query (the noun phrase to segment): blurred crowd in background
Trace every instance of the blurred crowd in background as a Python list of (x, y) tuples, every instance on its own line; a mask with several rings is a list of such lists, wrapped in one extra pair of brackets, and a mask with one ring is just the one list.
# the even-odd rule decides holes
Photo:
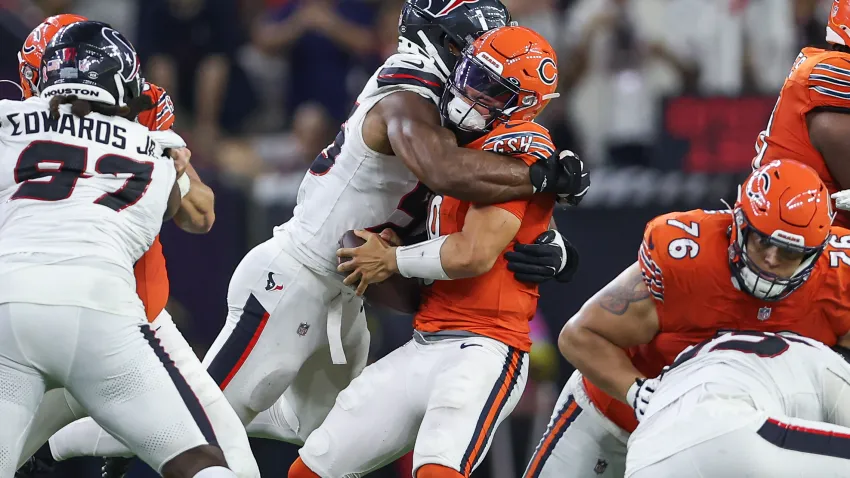
[[(144, 0), (2, 0), (12, 8), (8, 27), (24, 32), (48, 15), (69, 11), (110, 23), (131, 38), (143, 58), (145, 77), (169, 90), (177, 106), (177, 129), (192, 142), (195, 164), (252, 186), (255, 196), (262, 201), (290, 201), (309, 162), (334, 136), (358, 92), (378, 65), (396, 49), (398, 15), (402, 0)], [(805, 45), (822, 45), (829, 0), (505, 0), (516, 21), (541, 33), (559, 50), (561, 100), (552, 103), (541, 122), (551, 128), (560, 147), (574, 149), (592, 164), (653, 166), (653, 153), (664, 123), (660, 121), (664, 99), (686, 94), (708, 96), (775, 95), (799, 49)], [(14, 51), (14, 43), (3, 50)]]
[[(543, 291), (539, 316), (533, 323), (532, 382), (511, 421), (501, 428), (488, 462), (475, 476), (516, 477), (545, 426), (553, 403), (571, 368), (559, 358), (553, 343), (563, 322), (599, 287), (634, 260), (644, 223), (654, 215), (676, 209), (718, 206), (721, 195), (733, 200), (735, 183), (749, 167), (757, 135), (766, 124), (778, 92), (800, 47), (823, 45), (830, 0), (503, 0), (518, 23), (537, 30), (558, 49), (561, 99), (552, 102), (539, 121), (550, 129), (558, 148), (576, 150), (593, 169), (593, 188), (579, 209), (557, 213), (558, 225), (582, 252), (582, 269), (565, 293)], [(192, 163), (217, 194), (217, 222), (210, 235), (191, 237), (166, 226), (163, 235), (174, 299), (168, 307), (201, 355), (215, 336), (225, 315), (225, 294), (230, 273), (249, 247), (270, 237), (271, 227), (288, 219), (301, 178), (316, 155), (332, 140), (363, 85), (385, 58), (395, 52), (401, 0), (0, 0), (0, 78), (18, 80), (15, 55), (28, 32), (48, 15), (74, 13), (110, 23), (133, 41), (142, 58), (144, 77), (168, 90), (176, 105), (176, 128), (193, 150)], [(410, 337), (410, 322), (401, 318), (374, 313), (373, 354), (381, 356)], [(265, 464), (279, 474), (289, 455), (277, 453)], [(0, 84), (0, 98), (19, 98), (18, 92), (8, 84)]]

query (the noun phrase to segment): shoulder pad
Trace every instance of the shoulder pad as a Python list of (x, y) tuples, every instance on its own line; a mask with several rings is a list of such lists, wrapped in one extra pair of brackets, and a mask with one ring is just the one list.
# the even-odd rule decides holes
[(381, 68), (404, 68), (413, 69), (423, 73), (435, 76), (442, 85), (447, 82), (447, 79), (439, 70), (431, 59), (420, 55), (401, 53), (396, 53), (385, 60)]
[[(701, 237), (699, 225), (705, 222), (711, 223), (719, 220), (725, 223), (731, 224), (731, 212), (727, 210), (712, 210), (696, 209), (694, 210), (667, 213), (656, 217), (647, 224), (646, 231), (656, 231), (678, 235), (684, 232), (694, 237)], [(692, 222), (698, 226), (689, 227), (684, 227), (680, 224), (691, 224)]]
[[(5, 111), (10, 109), (14, 106), (13, 100), (5, 99), (0, 99), (0, 111)], [(20, 104), (20, 101), (16, 102)]]
[(724, 257), (711, 257), (707, 260), (701, 260), (701, 248), (726, 235), (717, 230), (725, 231), (732, 220), (726, 211), (693, 210), (684, 212), (674, 212), (659, 216), (650, 221), (645, 228), (644, 237), (638, 253), (638, 260), (644, 280), (653, 296), (659, 301), (663, 301), (664, 285), (664, 273), (671, 274), (670, 269), (675, 269), (673, 280), (684, 285), (687, 281), (683, 270), (693, 270), (697, 263), (701, 267), (711, 267), (711, 264), (721, 264)]
[(831, 235), (825, 248), (823, 254), (829, 261), (830, 268), (842, 270), (846, 270), (845, 274), (850, 273), (850, 230), (841, 227), (833, 226), (831, 229)]
[(442, 94), (446, 81), (434, 64), (432, 60), (418, 55), (406, 54), (396, 54), (387, 59), (384, 64), (380, 67), (376, 77), (378, 88), (393, 86), (409, 86), (424, 89), (438, 102)]
[(0, 99), (0, 111), (2, 111), (2, 115), (0, 115), (0, 124), (8, 125), (9, 123), (5, 116), (15, 113), (24, 113), (36, 111), (45, 110), (49, 107), (49, 100), (39, 97), (33, 97), (23, 100)]
[(517, 157), (523, 159), (527, 164), (531, 164), (539, 160), (547, 158), (556, 153), (556, 148), (547, 129), (539, 124), (528, 121), (513, 121), (498, 126), (486, 136), (472, 143), (469, 147)]
[(809, 280), (817, 282), (814, 289), (813, 302), (819, 304), (826, 312), (827, 317), (837, 335), (842, 336), (850, 332), (850, 308), (846, 307), (848, 295), (850, 291), (850, 230), (840, 227), (833, 226), (830, 239)]
[(826, 55), (819, 58), (817, 63), (812, 66), (807, 80), (810, 97), (814, 102), (825, 104), (850, 108), (850, 55), (839, 52), (832, 52), (836, 54)]

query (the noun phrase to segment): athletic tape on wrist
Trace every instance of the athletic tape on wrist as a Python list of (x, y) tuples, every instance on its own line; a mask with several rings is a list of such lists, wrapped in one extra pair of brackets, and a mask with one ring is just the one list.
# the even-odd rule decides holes
[(400, 274), (405, 277), (416, 277), (425, 279), (442, 280), (450, 280), (442, 266), (440, 253), (443, 243), (447, 240), (448, 236), (444, 236), (412, 245), (396, 248), (396, 254), (397, 266)]
[(182, 198), (186, 196), (190, 190), (190, 180), (187, 174), (183, 173), (176, 181)]

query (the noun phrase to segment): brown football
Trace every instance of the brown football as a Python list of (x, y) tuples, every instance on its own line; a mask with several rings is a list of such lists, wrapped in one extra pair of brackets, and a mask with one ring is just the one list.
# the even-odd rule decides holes
[[(412, 314), (416, 312), (420, 303), (420, 281), (416, 278), (406, 278), (400, 275), (394, 275), (383, 282), (369, 285), (364, 295), (364, 299), (371, 305), (391, 309), (401, 313)], [(353, 230), (349, 230), (339, 239), (339, 247), (344, 248), (355, 248), (364, 244), (365, 240), (355, 235)], [(351, 258), (339, 258), (339, 264), (347, 262)]]

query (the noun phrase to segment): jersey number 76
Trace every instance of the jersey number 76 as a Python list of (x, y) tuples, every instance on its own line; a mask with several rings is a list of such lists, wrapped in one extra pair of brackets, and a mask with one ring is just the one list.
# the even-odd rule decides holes
[[(675, 259), (682, 259), (688, 257), (693, 258), (697, 256), (699, 252), (699, 245), (695, 240), (686, 237), (673, 240), (669, 243), (668, 250), (669, 255)], [(694, 238), (699, 238), (699, 224), (695, 222), (691, 222), (689, 226), (675, 219), (668, 219), (666, 224), (681, 229)]]

